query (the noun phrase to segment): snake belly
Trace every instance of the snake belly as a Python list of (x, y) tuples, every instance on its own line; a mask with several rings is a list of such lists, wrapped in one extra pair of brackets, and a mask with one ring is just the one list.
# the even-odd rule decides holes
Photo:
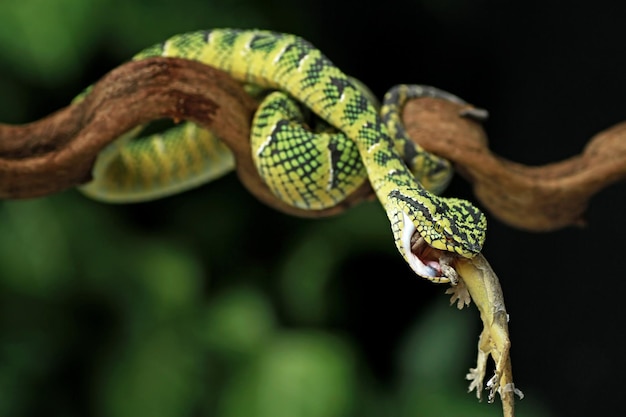
[[(417, 235), (433, 248), (456, 253), (469, 258), (480, 252), (485, 236), (486, 223), (484, 215), (466, 200), (440, 197), (430, 192), (416, 179), (403, 160), (402, 156), (373, 103), (348, 77), (317, 49), (304, 39), (293, 35), (260, 30), (216, 29), (177, 35), (138, 54), (133, 59), (141, 59), (154, 56), (175, 57), (199, 61), (225, 71), (235, 79), (243, 83), (286, 92), (340, 131), (354, 143), (364, 166), (369, 180), (390, 221), (397, 248), (414, 271), (419, 275), (435, 281), (447, 282), (438, 266), (420, 259), (410, 248)], [(180, 167), (198, 155), (180, 155)], [(301, 181), (306, 175), (296, 172), (288, 176), (293, 181)], [(128, 140), (127, 147), (134, 143)]]

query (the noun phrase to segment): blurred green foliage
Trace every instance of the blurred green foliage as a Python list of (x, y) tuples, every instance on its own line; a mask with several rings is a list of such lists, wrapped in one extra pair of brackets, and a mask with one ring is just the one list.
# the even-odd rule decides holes
[[(459, 313), (448, 305), (442, 288), (412, 278), (394, 249), (386, 218), (376, 203), (364, 204), (337, 218), (312, 221), (285, 217), (255, 202), (232, 175), (204, 188), (160, 201), (129, 206), (109, 206), (92, 202), (74, 191), (31, 201), (4, 201), (0, 207), (0, 416), (144, 416), (301, 417), (360, 416), (500, 416), (499, 405), (478, 404), (474, 396), (465, 394), (464, 371), (473, 364), (479, 327), (477, 312), (473, 308)], [(54, 96), (71, 96), (83, 89), (72, 84), (99, 53), (111, 60), (94, 71), (101, 75), (143, 47), (179, 32), (219, 26), (262, 27), (306, 33), (314, 30), (303, 9), (288, 2), (243, 0), (230, 2), (186, 1), (25, 0), (0, 2), (0, 112), (2, 119), (27, 121), (37, 118), (42, 91), (54, 91)], [(377, 341), (377, 332), (391, 326), (397, 320), (386, 313), (389, 303), (374, 292), (342, 291), (342, 279), (367, 283), (369, 278), (392, 294), (400, 283), (437, 297), (414, 297), (426, 303), (411, 310), (415, 316), (396, 318), (409, 325), (400, 330), (401, 337), (386, 354), (391, 360), (382, 376), (371, 348), (352, 332), (354, 321)], [(365, 252), (397, 264), (394, 270), (379, 266), (352, 269)], [(367, 303), (373, 314), (350, 319), (356, 300)], [(541, 416), (537, 408), (527, 415)]]

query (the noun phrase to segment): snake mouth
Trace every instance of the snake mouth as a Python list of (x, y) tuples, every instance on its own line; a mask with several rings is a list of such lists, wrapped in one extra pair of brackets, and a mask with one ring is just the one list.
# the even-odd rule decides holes
[(420, 276), (436, 282), (442, 282), (455, 281), (455, 277), (450, 275), (456, 275), (451, 270), (450, 263), (454, 255), (444, 251), (430, 247), (417, 230), (411, 219), (403, 212), (404, 220), (404, 225), (402, 237), (402, 244), (405, 256), (410, 266), (416, 274)]

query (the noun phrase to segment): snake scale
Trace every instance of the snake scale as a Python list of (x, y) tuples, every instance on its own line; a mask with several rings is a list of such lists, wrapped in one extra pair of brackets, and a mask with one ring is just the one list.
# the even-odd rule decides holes
[[(471, 258), (480, 252), (485, 238), (486, 222), (484, 215), (466, 200), (436, 196), (447, 184), (452, 170), (448, 162), (413, 146), (400, 123), (398, 107), (408, 98), (429, 95), (456, 101), (461, 99), (431, 87), (399, 86), (389, 91), (380, 110), (360, 84), (347, 76), (308, 41), (294, 35), (258, 30), (215, 29), (176, 35), (137, 54), (135, 60), (158, 56), (196, 60), (222, 70), (251, 89), (265, 95), (253, 121), (251, 143), (256, 164), (262, 177), (278, 197), (292, 205), (313, 210), (335, 204), (368, 179), (389, 219), (397, 248), (415, 273), (434, 282), (455, 282), (441, 261), (429, 254), (431, 248)], [(101, 152), (94, 166), (92, 181), (81, 190), (93, 198), (114, 202), (142, 201), (175, 193), (209, 181), (232, 169), (234, 162), (229, 150), (208, 131), (190, 123), (182, 123), (163, 132), (136, 139), (138, 128), (118, 139)], [(310, 130), (305, 124), (306, 111), (313, 111), (323, 122), (318, 130)], [(331, 132), (324, 128), (324, 123), (337, 129)]]

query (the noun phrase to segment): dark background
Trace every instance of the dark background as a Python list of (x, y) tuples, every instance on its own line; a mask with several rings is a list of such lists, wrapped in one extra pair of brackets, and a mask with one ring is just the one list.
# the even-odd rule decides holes
[[(498, 416), (500, 404), (488, 405), (465, 393), (465, 372), (474, 362), (480, 322), (474, 306), (460, 312), (447, 306), (445, 288), (414, 277), (395, 250), (385, 215), (377, 204), (364, 204), (333, 219), (309, 220), (288, 217), (258, 203), (231, 175), (196, 190), (150, 203), (114, 206), (92, 202), (73, 190), (43, 199), (0, 203), (0, 416), (357, 416)], [(592, 2), (509, 2), (454, 0), (363, 2), (357, 6), (335, 1), (123, 1), (39, 0), (0, 4), (0, 119), (10, 124), (34, 120), (64, 106), (86, 86), (142, 48), (176, 33), (214, 27), (256, 27), (296, 33), (310, 40), (346, 72), (364, 81), (379, 96), (397, 82), (437, 85), (491, 111), (486, 127), (493, 152), (517, 162), (536, 166), (577, 155), (592, 135), (624, 119), (626, 3), (603, 0)], [(619, 415), (626, 368), (623, 312), (624, 188), (618, 184), (596, 195), (587, 213), (588, 227), (540, 234), (515, 230), (490, 217), (488, 236), (483, 253), (500, 277), (511, 321), (512, 357), (516, 385), (527, 395), (517, 406), (519, 416)], [(474, 200), (468, 183), (457, 177), (445, 194)]]

